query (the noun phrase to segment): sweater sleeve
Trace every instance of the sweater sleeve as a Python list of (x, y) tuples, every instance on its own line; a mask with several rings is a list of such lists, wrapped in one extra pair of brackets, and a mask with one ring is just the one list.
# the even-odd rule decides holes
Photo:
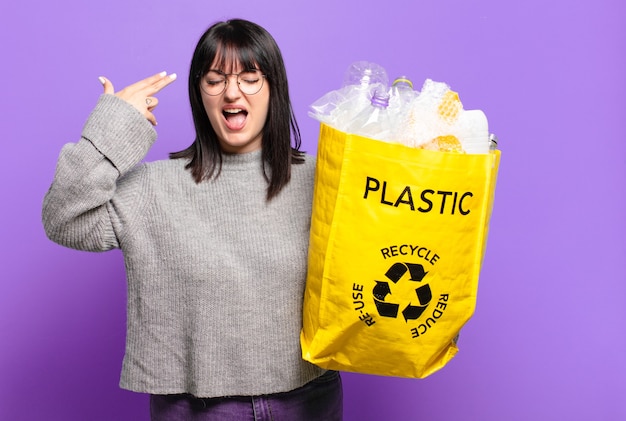
[(143, 159), (156, 138), (156, 132), (142, 114), (131, 105), (113, 95), (103, 94), (84, 126), (81, 138), (77, 143), (65, 145), (61, 150), (52, 184), (45, 196), (43, 203), (42, 220), (47, 236), (53, 241), (67, 247), (90, 251), (102, 251), (119, 247), (119, 233), (115, 232), (115, 208), (111, 203), (116, 193), (120, 177), (127, 173)]

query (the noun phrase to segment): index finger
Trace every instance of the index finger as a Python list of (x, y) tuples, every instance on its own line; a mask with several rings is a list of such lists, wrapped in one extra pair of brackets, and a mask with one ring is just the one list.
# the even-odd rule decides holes
[(164, 75), (152, 83), (149, 87), (149, 92), (153, 95), (157, 93), (170, 84), (175, 81), (177, 77), (176, 73), (173, 73), (169, 75)]
[[(167, 72), (164, 71), (157, 74), (150, 76), (131, 85), (126, 88), (128, 90), (132, 92), (138, 92), (143, 90), (147, 90), (147, 95), (149, 96), (157, 92), (162, 89), (162, 88), (176, 79), (176, 73), (167, 76)], [(167, 83), (162, 84), (164, 80)]]
[(156, 83), (160, 80), (166, 77), (167, 73), (168, 72), (164, 71), (157, 74), (155, 74), (137, 82), (134, 84), (137, 89), (143, 89), (148, 87)]

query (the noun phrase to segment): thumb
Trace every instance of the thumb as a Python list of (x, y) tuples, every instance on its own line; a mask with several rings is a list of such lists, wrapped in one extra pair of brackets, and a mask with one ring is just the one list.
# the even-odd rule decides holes
[(103, 85), (105, 95), (106, 94), (114, 94), (114, 88), (112, 82), (107, 79), (107, 78), (101, 76), (98, 78), (102, 85)]

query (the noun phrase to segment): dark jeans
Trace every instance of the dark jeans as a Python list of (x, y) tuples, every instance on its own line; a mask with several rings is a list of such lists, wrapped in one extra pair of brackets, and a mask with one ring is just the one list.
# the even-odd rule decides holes
[(151, 395), (150, 400), (151, 421), (290, 421), (342, 421), (343, 399), (341, 378), (337, 371), (328, 371), (327, 373), (303, 386), (290, 392), (258, 396), (214, 398), (197, 398), (189, 394), (167, 395)]

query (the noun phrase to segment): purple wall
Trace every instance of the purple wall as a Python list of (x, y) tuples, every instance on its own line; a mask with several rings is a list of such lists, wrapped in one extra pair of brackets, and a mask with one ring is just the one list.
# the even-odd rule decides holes
[(500, 140), (503, 156), (476, 314), (462, 332), (459, 355), (441, 371), (424, 380), (416, 380), (345, 374), (346, 420), (625, 420), (626, 268), (626, 121), (624, 99), (626, 95), (626, 8), (621, 0), (570, 0), (509, 2), (498, 0), (433, 0), (381, 2), (322, 0), (304, 3), (291, 0), (220, 2), (194, 0), (85, 2), (80, 0), (22, 2), (6, 0), (0, 7), (1, 52), (0, 131), (2, 140), (0, 254), (0, 420), (148, 420), (147, 398), (118, 388), (125, 329), (125, 281), (120, 253), (92, 254), (65, 249), (46, 240), (40, 221), (40, 204), (52, 178), (58, 152), (64, 143), (76, 140), (85, 119), (101, 91), (97, 76), (107, 75), (118, 88), (161, 70), (178, 73), (180, 80), (162, 92), (157, 110), (159, 139), (147, 159), (159, 159), (193, 140), (185, 84), (191, 52), (199, 36), (213, 20), (238, 16), (259, 22), (275, 36), (285, 55), (295, 108), (308, 151), (316, 150), (317, 122), (307, 116), (307, 106), (328, 90), (337, 88), (348, 65), (355, 60), (370, 60), (385, 66), (392, 77), (405, 73), (420, 85), (425, 78), (448, 82), (459, 93), (466, 108), (483, 108)]

